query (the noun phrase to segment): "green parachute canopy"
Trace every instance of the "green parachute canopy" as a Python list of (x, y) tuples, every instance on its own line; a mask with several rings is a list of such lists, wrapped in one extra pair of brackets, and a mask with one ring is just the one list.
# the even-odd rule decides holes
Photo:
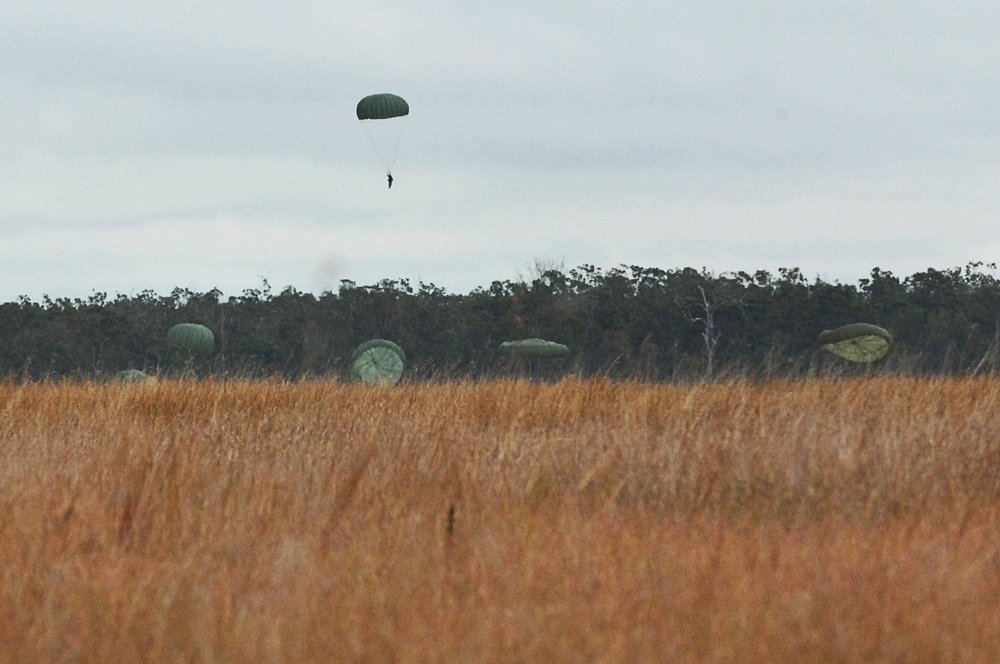
[(825, 350), (837, 356), (850, 361), (860, 363), (870, 363), (886, 357), (892, 350), (894, 346), (894, 340), (891, 334), (885, 329), (875, 325), (866, 323), (854, 323), (831, 330), (823, 331), (818, 338), (819, 345)]
[(388, 93), (382, 93), (367, 96), (360, 100), (357, 106), (357, 116), (359, 120), (380, 120), (406, 116), (409, 112), (409, 105), (402, 97)]
[(150, 379), (151, 377), (143, 371), (135, 369), (128, 369), (117, 372), (116, 377), (119, 381), (129, 383), (146, 381)]
[(368, 95), (358, 102), (356, 112), (358, 120), (369, 137), (386, 172), (390, 173), (396, 157), (409, 111), (409, 105), (401, 96), (388, 93)]
[(350, 360), (353, 375), (356, 380), (366, 383), (385, 384), (393, 384), (398, 382), (402, 376), (405, 360), (405, 353), (396, 343), (383, 339), (373, 339), (360, 344), (353, 353)]
[(213, 352), (215, 343), (214, 335), (208, 327), (195, 323), (181, 323), (169, 328), (167, 335), (167, 342), (176, 349), (194, 354), (199, 353), (207, 354)]
[(536, 338), (530, 338), (522, 340), (502, 342), (500, 346), (500, 351), (519, 357), (529, 359), (551, 359), (563, 357), (569, 354), (568, 346), (555, 342)]

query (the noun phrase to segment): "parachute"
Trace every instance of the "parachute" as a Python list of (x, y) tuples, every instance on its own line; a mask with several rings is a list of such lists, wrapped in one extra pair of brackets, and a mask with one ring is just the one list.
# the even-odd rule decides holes
[(405, 121), (409, 113), (409, 105), (402, 97), (388, 93), (368, 95), (358, 102), (356, 111), (358, 119), (369, 137), (386, 172), (390, 177), (405, 125)]
[(356, 380), (366, 383), (393, 384), (399, 381), (403, 372), (405, 357), (404, 351), (395, 343), (384, 339), (373, 339), (359, 345), (353, 353), (350, 361), (353, 374)]
[(211, 330), (203, 325), (194, 323), (181, 323), (169, 328), (167, 335), (167, 342), (176, 349), (192, 354), (201, 353), (210, 353), (214, 350), (215, 342), (214, 335)]
[(863, 363), (870, 363), (883, 358), (891, 352), (894, 346), (894, 340), (891, 334), (885, 329), (875, 325), (864, 323), (854, 323), (831, 330), (825, 330), (818, 336), (818, 343), (825, 350), (844, 359), (854, 362)]
[(569, 352), (568, 346), (556, 342), (535, 338), (523, 339), (525, 340), (504, 342), (500, 344), (500, 350), (522, 358), (531, 359), (552, 359), (566, 356)]
[(117, 372), (116, 377), (119, 381), (126, 383), (132, 383), (150, 380), (152, 377), (140, 370), (134, 369), (128, 369)]

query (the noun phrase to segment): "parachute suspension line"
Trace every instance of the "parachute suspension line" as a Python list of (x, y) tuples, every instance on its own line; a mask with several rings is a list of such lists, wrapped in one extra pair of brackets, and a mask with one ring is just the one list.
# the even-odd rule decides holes
[(364, 120), (360, 122), (376, 152), (379, 159), (387, 174), (391, 174), (398, 152), (404, 128), (406, 124), (407, 116), (378, 120)]
[(396, 140), (391, 143), (391, 151), (388, 157), (387, 173), (391, 175), (391, 170), (394, 165), (399, 148), (402, 136), (405, 129), (408, 116), (402, 116), (391, 121), (398, 125), (398, 129), (396, 129)]

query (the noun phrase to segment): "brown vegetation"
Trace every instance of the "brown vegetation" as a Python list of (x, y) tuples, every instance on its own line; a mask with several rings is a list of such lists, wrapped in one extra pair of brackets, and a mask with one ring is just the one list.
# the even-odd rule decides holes
[(417, 384), (378, 389), (321, 381), (0, 384), (0, 661), (91, 662), (282, 662), (1000, 661), (1000, 380), (877, 378), (657, 385), (590, 380)]

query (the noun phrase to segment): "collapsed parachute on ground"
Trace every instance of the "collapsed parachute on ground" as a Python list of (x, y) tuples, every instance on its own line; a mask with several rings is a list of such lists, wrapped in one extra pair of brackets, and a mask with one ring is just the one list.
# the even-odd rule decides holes
[(363, 128), (368, 135), (387, 174), (391, 173), (405, 125), (405, 121), (409, 113), (409, 105), (402, 97), (388, 93), (368, 95), (357, 103), (356, 114)]
[(128, 369), (117, 372), (116, 377), (119, 381), (127, 383), (140, 382), (153, 379), (153, 378), (141, 370), (133, 369)]
[(831, 330), (824, 331), (819, 335), (818, 342), (823, 349), (837, 356), (850, 361), (860, 363), (870, 363), (886, 357), (892, 350), (894, 346), (894, 340), (891, 334), (885, 329), (875, 325), (864, 323), (854, 323)]
[(398, 382), (402, 376), (405, 360), (405, 353), (398, 345), (393, 342), (383, 339), (373, 339), (359, 345), (352, 354), (350, 362), (354, 378), (360, 382), (380, 384), (393, 384)]
[(527, 359), (551, 359), (563, 357), (569, 354), (568, 346), (555, 342), (536, 338), (523, 339), (525, 340), (503, 342), (499, 345), (501, 351), (515, 356)]
[(214, 335), (208, 327), (195, 323), (181, 323), (169, 328), (167, 335), (167, 341), (175, 349), (193, 354), (208, 354), (214, 350), (215, 342)]

